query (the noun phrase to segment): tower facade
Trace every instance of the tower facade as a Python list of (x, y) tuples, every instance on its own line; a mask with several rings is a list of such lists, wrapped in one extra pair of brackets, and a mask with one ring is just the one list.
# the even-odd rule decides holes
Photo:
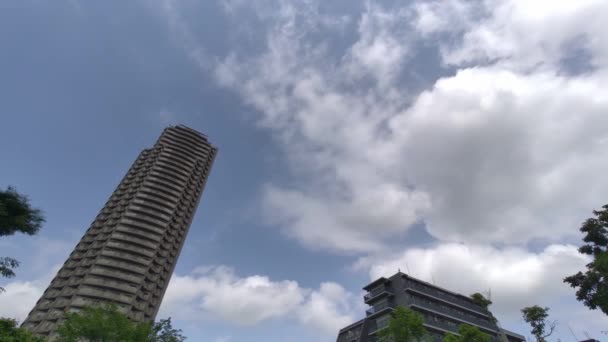
[(22, 325), (37, 335), (53, 336), (65, 312), (86, 306), (113, 303), (133, 320), (141, 322), (152, 322), (155, 318), (176, 263), (211, 169), (217, 150), (203, 134), (181, 125), (166, 128), (152, 148), (143, 150), (41, 297)]

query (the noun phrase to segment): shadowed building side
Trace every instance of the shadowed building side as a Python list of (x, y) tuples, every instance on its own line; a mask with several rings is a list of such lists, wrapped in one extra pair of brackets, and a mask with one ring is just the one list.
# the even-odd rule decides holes
[(166, 128), (152, 148), (142, 151), (123, 179), (27, 317), (22, 326), (41, 336), (55, 336), (57, 326), (61, 321), (65, 312), (78, 310), (84, 306), (106, 303), (113, 303), (133, 320), (141, 322), (150, 322), (154, 321), (183, 245), (217, 152), (204, 135), (185, 126), (179, 125)]

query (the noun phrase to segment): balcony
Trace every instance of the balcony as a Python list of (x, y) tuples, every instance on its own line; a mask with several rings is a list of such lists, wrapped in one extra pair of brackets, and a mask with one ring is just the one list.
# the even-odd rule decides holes
[(104, 288), (100, 288), (89, 285), (85, 286), (81, 286), (78, 290), (78, 295), (80, 296), (98, 299), (105, 301), (109, 300), (121, 303), (128, 304), (132, 304), (133, 295), (128, 295), (118, 292), (112, 290), (108, 290)]
[(192, 152), (186, 152), (182, 149), (172, 144), (166, 144), (162, 149), (162, 151), (170, 154), (175, 157), (180, 159), (184, 159), (192, 163), (196, 163), (197, 162), (197, 158), (190, 153)]
[(441, 290), (413, 282), (409, 282), (407, 286), (406, 291), (412, 291), (434, 299), (437, 299), (442, 301), (462, 308), (475, 313), (475, 314), (483, 316), (488, 317), (488, 313), (478, 306), (470, 302), (459, 297)]
[(388, 301), (383, 301), (385, 302), (376, 305), (366, 310), (366, 316), (371, 316), (384, 312), (389, 311), (393, 309), (394, 305)]
[(488, 319), (484, 319), (465, 310), (459, 310), (437, 301), (425, 299), (418, 297), (412, 297), (410, 300), (410, 305), (415, 306), (423, 310), (432, 312), (452, 319), (461, 323), (471, 324), (492, 332), (496, 332), (496, 326)]
[(122, 226), (117, 227), (115, 232), (111, 236), (112, 240), (116, 240), (121, 241), (129, 245), (134, 244), (150, 249), (149, 253), (153, 253), (151, 254), (154, 255), (155, 251), (158, 247), (158, 243), (162, 238), (158, 236), (153, 234), (148, 234), (144, 231), (130, 227), (120, 225)]
[(377, 312), (376, 308), (375, 310), (374, 307), (372, 307), (366, 310), (366, 316), (368, 316), (372, 315)]
[(361, 334), (361, 329), (356, 329), (358, 330), (350, 331), (345, 332), (347, 333), (340, 334), (339, 339), (338, 337), (338, 342), (354, 342), (359, 341)]
[(451, 324), (446, 321), (435, 321), (437, 322), (427, 323), (426, 322), (423, 324), (426, 329), (430, 331), (438, 331), (442, 333), (450, 333), (458, 335), (458, 326), (456, 325)]
[(390, 316), (388, 315), (383, 315), (385, 316), (380, 316), (370, 322), (368, 326), (368, 341), (375, 341), (375, 335), (381, 330), (387, 327), (390, 320)]
[(373, 289), (368, 293), (364, 295), (364, 302), (367, 304), (372, 301), (378, 299), (382, 298), (386, 296), (392, 296), (394, 295), (390, 289), (386, 286), (382, 285), (378, 287)]
[[(111, 240), (107, 242), (106, 246), (112, 248), (130, 252), (139, 254), (139, 255), (147, 257), (153, 257), (155, 253), (154, 250), (137, 246), (131, 243), (120, 242), (115, 240)], [(114, 234), (111, 238), (115, 238)]]

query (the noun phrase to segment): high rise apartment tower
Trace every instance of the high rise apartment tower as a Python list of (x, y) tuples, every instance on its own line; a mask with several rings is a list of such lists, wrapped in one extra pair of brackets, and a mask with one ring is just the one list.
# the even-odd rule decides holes
[(150, 322), (154, 320), (183, 245), (217, 151), (201, 133), (180, 125), (165, 129), (152, 149), (143, 150), (41, 297), (22, 325), (38, 335), (53, 336), (66, 311), (103, 303), (113, 303), (135, 321)]

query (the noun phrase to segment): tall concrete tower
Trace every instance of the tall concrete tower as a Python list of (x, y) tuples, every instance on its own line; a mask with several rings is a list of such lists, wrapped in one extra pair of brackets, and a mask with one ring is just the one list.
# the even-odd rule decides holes
[(142, 151), (127, 173), (24, 322), (22, 326), (39, 335), (53, 337), (64, 313), (84, 306), (105, 303), (113, 303), (135, 321), (150, 322), (154, 320), (183, 245), (217, 151), (201, 133), (179, 124), (165, 129), (153, 148)]

